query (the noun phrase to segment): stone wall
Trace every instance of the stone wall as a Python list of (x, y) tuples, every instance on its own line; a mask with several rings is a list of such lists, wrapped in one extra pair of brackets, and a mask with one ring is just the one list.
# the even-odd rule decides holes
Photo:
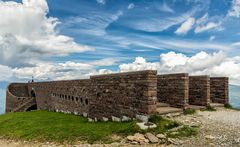
[(112, 74), (108, 75), (92, 76), (91, 78), (93, 91), (92, 92), (92, 97), (90, 102), (89, 113), (90, 117), (99, 119), (103, 119), (103, 117), (108, 119), (117, 118), (124, 118), (124, 116), (130, 117), (134, 117), (137, 115), (145, 115), (152, 114), (156, 112), (157, 82), (157, 71), (138, 71), (140, 72), (135, 72)]
[(210, 77), (208, 76), (190, 76), (189, 79), (189, 104), (194, 105), (199, 105), (206, 106), (210, 104)]
[(228, 90), (229, 92), (229, 85), (228, 87), (229, 79), (226, 77), (211, 77), (210, 80), (211, 91), (210, 93), (211, 101), (214, 103), (218, 103), (227, 104), (229, 100), (229, 95)]
[(34, 92), (36, 96), (37, 105), (38, 109), (44, 110), (55, 111), (59, 111), (68, 113), (81, 114), (87, 114), (88, 112), (89, 101), (91, 93), (91, 83), (89, 79), (85, 80), (75, 80), (61, 81), (45, 82), (33, 83), (29, 84), (29, 91), (34, 91)]
[(188, 95), (189, 83), (189, 79), (188, 74), (184, 73), (180, 74), (176, 74), (158, 75), (157, 78), (157, 97), (159, 102), (168, 103), (172, 106), (177, 107), (185, 107), (188, 103)]
[(13, 83), (9, 85), (6, 92), (6, 112), (13, 112), (19, 108), (27, 102), (28, 102), (30, 98), (29, 97), (27, 89), (27, 84), (15, 83)]

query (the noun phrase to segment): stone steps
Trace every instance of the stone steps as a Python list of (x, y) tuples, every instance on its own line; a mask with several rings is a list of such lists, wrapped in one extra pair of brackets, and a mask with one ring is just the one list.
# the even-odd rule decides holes
[(163, 115), (172, 113), (176, 113), (181, 112), (179, 113), (183, 112), (183, 109), (179, 108), (171, 107), (168, 103), (164, 103), (158, 102), (157, 105), (157, 110), (158, 114)]
[(218, 103), (210, 103), (210, 106), (215, 107), (224, 107), (224, 104)]
[(158, 102), (157, 105), (157, 107), (170, 107), (170, 105), (166, 103), (162, 103)]
[(184, 110), (180, 108), (168, 107), (158, 107), (157, 110), (158, 114), (163, 115), (173, 113), (182, 113), (183, 111)]

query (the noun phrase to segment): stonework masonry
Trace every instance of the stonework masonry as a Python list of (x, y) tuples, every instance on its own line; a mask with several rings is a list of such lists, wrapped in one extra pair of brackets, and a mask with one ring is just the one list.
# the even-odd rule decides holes
[(9, 85), (7, 89), (6, 112), (11, 112), (28, 111), (37, 109), (76, 114), (88, 117), (92, 120), (114, 120), (116, 121), (127, 120), (131, 118), (140, 118), (145, 119), (150, 115), (157, 113), (157, 103), (168, 103), (170, 106), (183, 108), (190, 104), (207, 106), (210, 102), (210, 95), (212, 102), (223, 103), (228, 103), (228, 78), (211, 78), (208, 76), (190, 76), (185, 73), (179, 74), (157, 75), (157, 71), (148, 70), (146, 71), (141, 71), (91, 76), (90, 79), (42, 82), (24, 83), (13, 83)]
[(208, 76), (190, 76), (189, 79), (189, 104), (196, 105), (205, 106), (210, 104), (210, 77)]
[(220, 103), (227, 104), (229, 100), (229, 92), (228, 94), (229, 88), (229, 79), (226, 77), (211, 77), (210, 80), (210, 90), (211, 88), (210, 98), (213, 103)]
[(115, 74), (96, 76), (91, 77), (92, 85), (92, 92), (93, 94), (90, 103), (89, 115), (95, 118), (101, 119), (102, 117), (111, 118), (111, 116), (122, 118), (123, 116), (134, 117), (136, 114), (141, 115), (153, 114), (156, 110), (157, 94), (157, 79), (156, 75), (157, 75), (156, 71), (144, 71), (142, 72), (135, 72)]
[(189, 86), (189, 78), (188, 74), (184, 73), (182, 74), (176, 74), (158, 75), (157, 78), (157, 97), (159, 102), (167, 103), (175, 107), (184, 107), (188, 104)]

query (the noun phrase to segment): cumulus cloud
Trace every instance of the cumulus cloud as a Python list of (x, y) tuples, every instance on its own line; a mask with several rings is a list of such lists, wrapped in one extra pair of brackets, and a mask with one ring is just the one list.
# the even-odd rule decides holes
[(77, 62), (69, 61), (60, 63), (44, 62), (37, 63), (36, 65), (32, 67), (28, 67), (12, 68), (6, 67), (0, 68), (1, 69), (5, 68), (5, 74), (7, 75), (11, 75), (8, 73), (12, 73), (10, 74), (12, 75), (7, 78), (24, 79), (30, 79), (32, 75), (33, 77), (39, 80), (59, 80), (76, 79), (89, 78), (89, 76), (99, 74), (111, 73), (113, 71), (105, 69), (101, 69), (97, 70), (97, 67), (102, 66), (109, 66), (115, 64), (116, 60), (111, 58), (108, 58), (104, 59), (91, 62), (85, 63), (87, 62)]
[(239, 18), (240, 16), (240, 0), (233, 0), (232, 2), (232, 6), (230, 10), (228, 12), (228, 16), (236, 17)]
[(179, 28), (174, 32), (179, 35), (185, 35), (190, 29), (191, 31), (191, 29), (193, 26), (195, 22), (195, 18), (189, 18), (184, 22), (183, 22)]
[(160, 57), (160, 61), (158, 62), (148, 62), (142, 57), (137, 57), (133, 63), (123, 64), (119, 66), (119, 70), (122, 72), (131, 71), (146, 70), (147, 69), (158, 70), (159, 75), (160, 74), (177, 73), (189, 73), (192, 75), (202, 75), (221, 76), (225, 76), (230, 77), (230, 83), (233, 84), (240, 85), (239, 78), (240, 80), (240, 56), (237, 56), (233, 58), (227, 57), (224, 52), (218, 52), (210, 54), (210, 53), (203, 52), (203, 51), (191, 56), (187, 56), (181, 53), (169, 52), (170, 53), (161, 54)]
[(134, 71), (145, 70), (157, 70), (157, 68), (158, 64), (156, 63), (152, 63), (145, 61), (147, 60), (142, 57), (136, 57), (135, 61), (132, 63), (125, 64), (121, 64), (119, 67), (120, 72)]
[(20, 3), (9, 1), (4, 2), (0, 1), (0, 40), (0, 64), (11, 66), (22, 66), (26, 64), (31, 64), (36, 61), (43, 56), (54, 56), (58, 55), (62, 56), (67, 55), (71, 53), (87, 51), (88, 50), (93, 50), (90, 47), (82, 45), (77, 44), (72, 37), (59, 34), (54, 28), (60, 23), (57, 18), (49, 17), (47, 16), (48, 10), (48, 6), (46, 0), (24, 0)]

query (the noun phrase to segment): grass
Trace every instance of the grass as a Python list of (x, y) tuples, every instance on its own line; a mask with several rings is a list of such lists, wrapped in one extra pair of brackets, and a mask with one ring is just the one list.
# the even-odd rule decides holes
[(183, 115), (191, 115), (196, 113), (196, 110), (194, 109), (188, 108), (186, 109), (185, 109), (183, 113), (185, 114)]
[[(193, 136), (197, 135), (198, 131), (198, 127), (192, 127), (183, 125), (175, 121), (164, 118), (160, 116), (153, 116), (151, 117), (150, 117), (149, 121), (153, 122), (153, 123), (157, 124), (157, 128), (152, 129), (151, 131), (156, 134), (163, 133), (163, 132), (168, 136), (166, 137), (177, 138)], [(174, 131), (172, 131), (172, 129), (177, 128), (179, 127), (179, 129), (177, 129)], [(172, 134), (172, 132), (175, 132), (175, 134)]]
[(33, 112), (10, 113), (0, 116), (0, 136), (2, 136), (13, 139), (36, 140), (40, 141), (44, 141), (65, 142), (63, 141), (72, 142), (78, 139), (86, 141), (92, 143), (96, 141), (100, 141), (107, 142), (110, 140), (110, 136), (115, 133), (122, 135), (127, 135), (140, 130), (134, 121), (128, 122), (116, 123), (118, 122), (93, 122), (95, 123), (90, 122), (85, 118), (78, 116), (60, 113), (51, 112), (43, 111), (31, 111)]
[[(81, 141), (91, 143), (99, 142), (108, 143), (112, 143), (111, 136), (117, 134), (115, 135), (124, 136), (131, 135), (138, 132), (142, 133), (151, 132), (155, 134), (162, 133), (167, 133), (170, 129), (175, 128), (181, 125), (175, 121), (163, 118), (159, 116), (152, 116), (149, 121), (156, 124), (157, 128), (147, 130), (147, 131), (140, 130), (140, 128), (136, 125), (136, 121), (120, 122), (89, 122), (86, 118), (69, 114), (58, 113), (54, 112), (42, 111), (32, 111), (30, 112), (9, 113), (0, 116), (0, 136), (11, 139), (19, 139), (24, 140), (46, 142), (46, 141), (53, 142), (61, 143), (65, 142), (69, 143), (77, 141)], [(190, 136), (194, 134), (192, 128), (187, 127), (182, 130), (177, 131), (179, 132), (178, 137), (185, 137)]]
[(185, 126), (181, 127), (180, 129), (178, 129), (176, 133), (172, 133), (174, 132), (172, 131), (167, 132), (168, 137), (175, 138), (188, 137), (197, 135), (198, 131), (198, 127), (194, 127)]

